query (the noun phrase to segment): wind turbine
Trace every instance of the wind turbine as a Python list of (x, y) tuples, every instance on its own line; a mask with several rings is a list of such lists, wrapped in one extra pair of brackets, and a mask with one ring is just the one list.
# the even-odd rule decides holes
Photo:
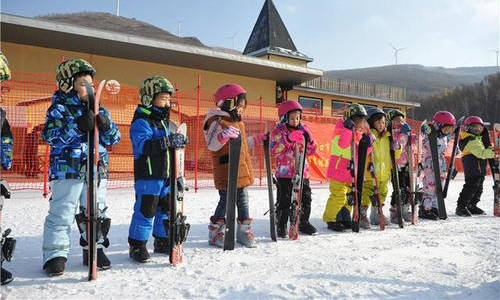
[(499, 55), (500, 49), (498, 48), (490, 50), (496, 53), (496, 62), (497, 72), (499, 72)]
[(390, 44), (389, 44), (393, 50), (394, 52), (393, 57), (394, 55), (395, 61), (395, 65), (399, 64), (398, 63), (398, 54), (399, 52), (404, 50), (408, 48), (406, 47), (400, 48), (396, 48), (394, 45)]
[(232, 49), (235, 49), (235, 38), (237, 34), (238, 33), (234, 33), (234, 34), (226, 38), (231, 39), (232, 39)]
[(120, 4), (120, 0), (116, 0), (116, 16), (119, 16)]

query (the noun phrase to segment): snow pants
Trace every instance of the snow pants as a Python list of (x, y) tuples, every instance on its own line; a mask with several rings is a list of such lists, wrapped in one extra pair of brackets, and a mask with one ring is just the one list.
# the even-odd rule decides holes
[[(248, 193), (246, 188), (237, 188), (237, 195), (236, 204), (238, 212), (238, 220), (244, 220), (249, 218)], [(217, 219), (225, 218), (226, 213), (226, 209), (227, 191), (223, 190), (219, 190), (219, 194), (220, 198), (213, 217)]]
[(351, 188), (350, 184), (340, 182), (333, 180), (331, 180), (329, 185), (330, 193), (329, 197), (327, 201), (323, 216), (323, 220), (325, 223), (338, 221), (343, 222), (351, 221), (350, 214), (352, 207), (348, 202), (348, 198), (347, 195), (351, 192)]
[[(438, 208), (437, 198), (435, 190), (435, 185), (434, 174), (432, 168), (425, 168), (423, 171), (422, 186), (423, 184), (423, 205), (426, 210), (433, 208)], [(441, 177), (442, 186), (445, 178)], [(446, 176), (446, 173), (441, 173), (442, 175)]]
[[(290, 213), (292, 192), (293, 188), (292, 179), (288, 178), (277, 178), (277, 204), (276, 211), (278, 223), (279, 225), (283, 226), (287, 224)], [(311, 189), (309, 183), (309, 179), (304, 178), (303, 183), (302, 192), (301, 207), (300, 222), (309, 221), (311, 210)]]
[[(52, 195), (49, 201), (49, 211), (44, 223), (43, 244), (43, 265), (49, 260), (56, 257), (63, 257), (67, 258), (70, 247), (71, 226), (75, 219), (75, 214), (79, 212), (79, 206), (85, 210), (87, 203), (87, 186), (84, 179), (62, 179), (50, 181), (50, 185)], [(107, 188), (107, 179), (101, 179), (98, 188), (98, 198), (97, 200), (99, 212), (99, 218), (106, 218), (104, 211), (106, 207), (105, 201)], [(85, 234), (81, 234), (81, 239), (85, 239)]]
[(146, 244), (151, 235), (157, 238), (166, 238), (167, 234), (164, 223), (168, 220), (168, 213), (169, 205), (168, 196), (170, 189), (165, 179), (141, 179), (136, 181), (134, 187), (136, 196), (134, 207), (134, 211), (129, 229), (129, 234), (128, 238), (130, 244)]
[(482, 196), (483, 188), (484, 176), (478, 176), (474, 177), (465, 177), (465, 183), (457, 201), (457, 207), (464, 207), (475, 206), (480, 200), (481, 194)]
[[(374, 193), (373, 179), (369, 179), (364, 181), (363, 185), (362, 196), (362, 206), (364, 206), (368, 207), (372, 203), (371, 198)], [(381, 182), (377, 181), (380, 197), (383, 206), (388, 193), (388, 185), (389, 181), (383, 181)]]

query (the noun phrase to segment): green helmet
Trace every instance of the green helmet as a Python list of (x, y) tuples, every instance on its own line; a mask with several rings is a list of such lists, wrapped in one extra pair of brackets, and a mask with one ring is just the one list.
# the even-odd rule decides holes
[(96, 72), (95, 68), (91, 64), (84, 60), (79, 58), (74, 59), (69, 59), (64, 61), (59, 64), (56, 70), (56, 81), (60, 90), (68, 94), (73, 88), (73, 84), (75, 77), (78, 73), (87, 73), (94, 77)]
[(392, 109), (387, 112), (387, 119), (389, 122), (393, 120), (396, 116), (400, 116), (404, 118), (405, 118), (405, 114), (401, 111), (397, 109)]
[(0, 51), (0, 81), (9, 80), (11, 77), (11, 72), (10, 70), (8, 61), (4, 54)]
[(169, 93), (173, 95), (175, 90), (173, 85), (164, 77), (158, 76), (154, 76), (148, 78), (144, 80), (142, 84), (139, 92), (142, 105), (147, 107), (151, 107), (155, 96), (160, 93), (163, 92)]
[(344, 120), (351, 118), (349, 119), (351, 119), (357, 116), (366, 117), (367, 117), (367, 113), (365, 108), (361, 105), (356, 103), (351, 103), (353, 104), (349, 104), (345, 112), (344, 113)]

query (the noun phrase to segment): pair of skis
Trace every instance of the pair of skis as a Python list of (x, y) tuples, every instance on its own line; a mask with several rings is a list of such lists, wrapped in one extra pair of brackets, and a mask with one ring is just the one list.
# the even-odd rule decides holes
[(367, 153), (369, 146), (369, 141), (363, 137), (359, 142), (359, 146), (356, 146), (355, 136), (356, 138), (356, 131), (353, 127), (352, 131), (351, 152), (351, 159), (349, 168), (352, 176), (351, 188), (351, 192), (347, 195), (349, 204), (353, 206), (352, 229), (353, 232), (359, 232), (360, 225), (361, 207), (362, 192), (363, 186), (365, 168)]
[[(498, 158), (491, 158), (493, 159), (488, 159), (488, 163), (490, 167), (491, 172), (494, 184), (493, 183), (494, 199), (494, 205), (493, 210), (494, 216), (500, 217), (500, 178), (499, 163)], [(492, 128), (494, 140), (493, 142), (495, 153), (498, 153), (500, 148), (500, 140), (499, 136), (500, 130), (500, 124), (492, 124)], [(491, 146), (491, 142), (489, 132), (486, 126), (483, 132), (483, 137), (482, 141), (486, 149)]]

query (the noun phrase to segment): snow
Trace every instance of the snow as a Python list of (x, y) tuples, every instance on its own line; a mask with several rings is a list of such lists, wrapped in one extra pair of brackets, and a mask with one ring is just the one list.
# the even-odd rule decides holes
[[(255, 233), (259, 248), (249, 250), (237, 244), (235, 251), (227, 251), (209, 246), (207, 240), (208, 217), (213, 213), (218, 199), (217, 190), (203, 189), (196, 194), (191, 190), (186, 195), (186, 211), (192, 227), (185, 249), (185, 263), (175, 268), (168, 265), (168, 256), (152, 254), (152, 262), (145, 264), (132, 263), (128, 256), (127, 234), (133, 205), (133, 189), (110, 190), (108, 196), (108, 214), (113, 220), (110, 234), (111, 246), (106, 250), (112, 263), (112, 269), (98, 273), (98, 281), (86, 282), (87, 269), (83, 266), (76, 224), (73, 228), (71, 250), (65, 275), (48, 279), (41, 267), (41, 257), (43, 222), (48, 209), (48, 201), (43, 199), (39, 191), (16, 192), (12, 199), (5, 201), (3, 227), (11, 227), (17, 239), (17, 249), (11, 262), (4, 265), (16, 276), (13, 282), (0, 288), (0, 298), (17, 299), (134, 299), (193, 298), (254, 299), (277, 298), (376, 298), (434, 299), (438, 298), (469, 299), (499, 299), (500, 289), (500, 219), (492, 216), (493, 199), (492, 182), (489, 177), (484, 183), (484, 193), (479, 206), (486, 210), (487, 215), (464, 218), (454, 216), (455, 202), (463, 184), (463, 178), (452, 182), (447, 200), (448, 221), (421, 221), (416, 227), (408, 224), (403, 230), (392, 224), (382, 232), (375, 228), (358, 232), (335, 233), (327, 230), (321, 218), (329, 192), (326, 185), (313, 186), (313, 205), (311, 221), (319, 230), (319, 236), (302, 236), (296, 241), (280, 239), (276, 244), (270, 240), (268, 217), (263, 215), (268, 208), (267, 191), (264, 187), (254, 187), (249, 190), (251, 214), (255, 221)], [(152, 253), (152, 240), (148, 246)]]

